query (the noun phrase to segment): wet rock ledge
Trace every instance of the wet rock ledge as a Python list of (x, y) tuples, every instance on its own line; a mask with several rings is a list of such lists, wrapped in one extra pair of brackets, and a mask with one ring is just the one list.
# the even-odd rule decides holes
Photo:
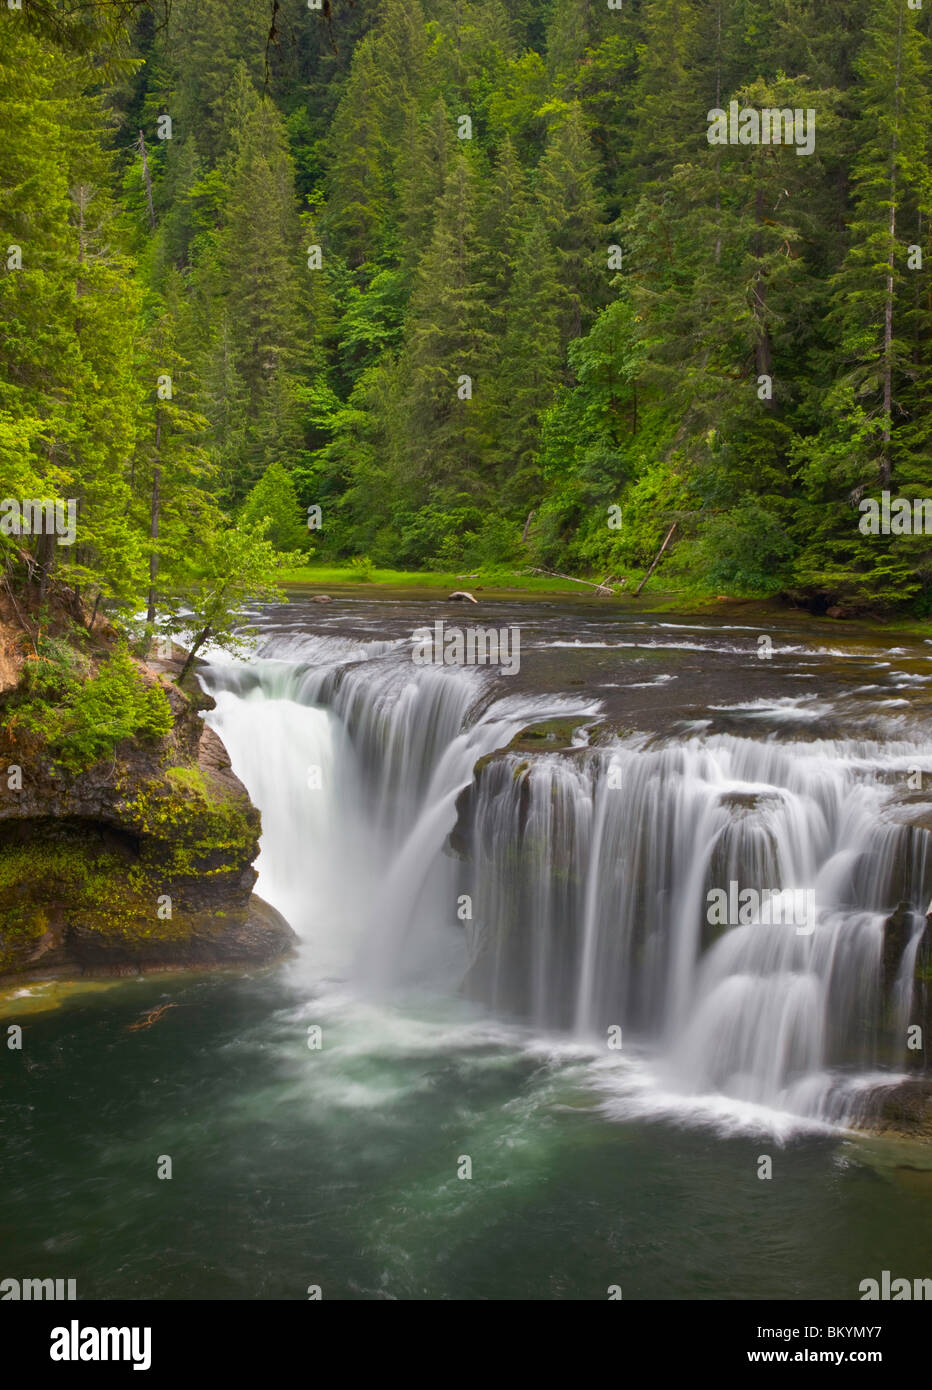
[(214, 702), (193, 686), (183, 692), (155, 669), (143, 668), (147, 682), (160, 682), (169, 700), (174, 727), (154, 744), (130, 739), (117, 745), (113, 756), (74, 776), (24, 749), (9, 727), (0, 728), (0, 976), (43, 978), (132, 974), (139, 971), (271, 962), (289, 954), (297, 940), (290, 926), (277, 911), (252, 893), (261, 827), (259, 813), (233, 771), (221, 740), (203, 724), (200, 714)]

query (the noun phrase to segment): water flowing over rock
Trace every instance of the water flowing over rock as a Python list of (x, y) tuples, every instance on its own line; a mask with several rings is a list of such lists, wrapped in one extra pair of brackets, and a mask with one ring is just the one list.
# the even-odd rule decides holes
[[(206, 678), (218, 702), (211, 718), (264, 819), (259, 889), (292, 923), (327, 967), (360, 989), (384, 990), (420, 980), (443, 980), (502, 1014), (600, 1046), (619, 1028), (625, 1045), (650, 1057), (657, 1088), (684, 1097), (717, 1096), (832, 1123), (856, 1121), (867, 1097), (915, 1064), (906, 1029), (928, 1021), (917, 966), (927, 948), (925, 910), (932, 895), (932, 854), (928, 832), (900, 816), (890, 777), (922, 752), (917, 744), (849, 739), (780, 739), (701, 732), (685, 738), (630, 735), (538, 753), (521, 731), (550, 720), (591, 727), (601, 707), (592, 697), (521, 694), (499, 698), (495, 684), (478, 671), (417, 669), (404, 641), (367, 643), (317, 635), (271, 646), (261, 663), (215, 665)], [(738, 923), (709, 923), (708, 894), (729, 887), (813, 895), (812, 927), (759, 915)]]
[[(712, 1091), (804, 1114), (828, 1115), (839, 1102), (834, 1066), (863, 1075), (881, 1063), (907, 1066), (907, 1025), (914, 1021), (911, 966), (926, 924), (921, 909), (932, 866), (927, 834), (883, 817), (889, 789), (870, 775), (868, 749), (811, 743), (780, 746), (726, 735), (674, 745), (593, 750), (581, 758), (550, 756), (532, 764), (509, 754), (484, 767), (461, 806), (459, 840), (472, 846), (467, 876), (476, 886), (474, 959), (469, 987), (501, 1008), (517, 1010), (542, 1026), (557, 1024), (594, 1037), (616, 1024), (660, 1046), (670, 1085), (698, 1093)], [(817, 907), (813, 931), (794, 921), (709, 927), (706, 909), (709, 891), (732, 884), (811, 890)], [(884, 931), (891, 904), (908, 892), (899, 937)], [(891, 968), (883, 974), (886, 937)]]

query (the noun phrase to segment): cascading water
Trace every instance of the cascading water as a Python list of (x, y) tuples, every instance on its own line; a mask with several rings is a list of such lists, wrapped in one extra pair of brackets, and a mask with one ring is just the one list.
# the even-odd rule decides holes
[[(661, 747), (627, 746), (529, 762), (509, 753), (479, 779), (465, 811), (471, 853), (464, 877), (476, 887), (474, 959), (469, 986), (498, 1008), (517, 1010), (541, 1026), (557, 1024), (594, 1037), (617, 1025), (658, 1046), (669, 1088), (696, 1093), (717, 1092), (800, 1114), (843, 1116), (849, 1087), (827, 1073), (833, 1065), (862, 1072), (882, 1061), (905, 1061), (909, 969), (919, 937), (914, 933), (895, 982), (883, 980), (884, 921), (903, 899), (918, 919), (929, 895), (932, 861), (925, 832), (883, 820), (890, 791), (879, 773), (915, 760), (916, 748), (822, 743), (779, 744), (719, 735)], [(732, 885), (811, 892), (817, 909), (813, 927), (752, 917), (747, 925), (710, 926), (709, 893)]]
[(451, 905), (451, 866), (442, 849), (456, 819), (456, 801), (480, 757), (507, 744), (529, 720), (561, 715), (585, 716), (598, 710), (597, 702), (551, 697), (491, 700), (481, 672), (417, 668), (391, 642), (358, 646), (348, 665), (346, 645), (325, 642), (303, 645), (319, 664), (271, 662), (214, 666), (208, 683), (218, 703), (211, 720), (226, 744), (233, 763), (264, 818), (257, 890), (278, 908), (330, 967), (368, 988), (385, 989), (406, 979), (436, 976), (446, 980), (465, 967), (465, 940)]
[[(717, 1096), (827, 1121), (845, 1121), (877, 1068), (903, 1065), (915, 956), (932, 887), (928, 835), (888, 817), (891, 774), (917, 761), (917, 744), (844, 741), (789, 742), (718, 734), (671, 742), (635, 737), (606, 746), (533, 756), (503, 750), (528, 723), (562, 715), (590, 723), (600, 707), (593, 699), (532, 695), (500, 698), (483, 672), (415, 668), (405, 641), (361, 643), (306, 637), (289, 650), (273, 644), (274, 660), (212, 666), (206, 681), (218, 704), (211, 718), (264, 819), (258, 891), (286, 914), (313, 953), (314, 966), (371, 991), (423, 979), (464, 990), (494, 1010), (604, 1048), (607, 1029), (620, 1028), (628, 1047), (650, 1057), (656, 1087), (681, 1096)], [(809, 928), (752, 914), (725, 924), (709, 922), (709, 894), (730, 886), (813, 894), (816, 918)], [(915, 922), (905, 947), (891, 967), (883, 923), (902, 901)]]

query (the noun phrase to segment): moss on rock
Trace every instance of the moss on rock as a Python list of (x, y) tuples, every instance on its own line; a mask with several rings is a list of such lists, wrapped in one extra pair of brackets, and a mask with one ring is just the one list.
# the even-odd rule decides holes
[[(171, 726), (158, 741), (123, 739), (111, 757), (75, 773), (34, 753), (22, 766), (21, 787), (4, 786), (11, 779), (0, 777), (0, 973), (74, 970), (220, 962), (226, 959), (270, 959), (287, 952), (295, 937), (282, 918), (252, 895), (261, 821), (216, 735), (201, 724), (200, 710), (213, 703), (205, 696), (193, 699), (165, 681), (160, 683), (172, 713)], [(0, 733), (0, 772), (17, 761), (18, 750)]]

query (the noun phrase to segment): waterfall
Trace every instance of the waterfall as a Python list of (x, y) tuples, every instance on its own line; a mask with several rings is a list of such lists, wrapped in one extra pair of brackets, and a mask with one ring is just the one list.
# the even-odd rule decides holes
[(443, 849), (456, 820), (456, 797), (469, 784), (478, 760), (507, 744), (530, 720), (596, 714), (599, 706), (593, 700), (538, 696), (496, 698), (483, 671), (414, 667), (408, 642), (356, 644), (326, 639), (305, 639), (288, 651), (310, 661), (215, 662), (204, 681), (218, 703), (208, 720), (225, 742), (234, 767), (264, 817), (256, 891), (278, 908), (332, 970), (371, 988), (393, 988), (406, 979), (438, 976), (445, 981), (465, 969), (466, 939), (454, 912), (453, 863)]
[[(884, 776), (915, 761), (916, 747), (837, 742), (782, 743), (719, 735), (648, 747), (643, 740), (575, 755), (551, 755), (531, 761), (509, 753), (481, 771), (467, 798), (458, 835), (470, 848), (462, 879), (476, 890), (469, 989), (500, 1009), (596, 1039), (614, 1027), (657, 1048), (668, 1086), (686, 1093), (718, 1093), (800, 1114), (840, 1113), (837, 1068), (862, 1076), (883, 1062), (904, 1063), (911, 975), (932, 883), (928, 834), (886, 818), (892, 791)], [(814, 919), (809, 925), (777, 910), (748, 909), (746, 923), (710, 924), (709, 894), (744, 889), (813, 897)], [(909, 904), (914, 927), (893, 982), (883, 978), (884, 923), (902, 899)]]
[[(844, 1120), (851, 1094), (879, 1069), (904, 1065), (912, 972), (932, 888), (932, 858), (926, 832), (899, 823), (892, 814), (892, 778), (924, 754), (919, 745), (848, 740), (794, 740), (699, 733), (675, 741), (634, 736), (599, 746), (528, 755), (507, 747), (528, 723), (561, 716), (597, 723), (600, 702), (584, 696), (501, 695), (486, 671), (415, 667), (406, 641), (367, 643), (305, 635), (249, 664), (214, 663), (205, 679), (218, 704), (209, 717), (264, 818), (257, 891), (282, 910), (305, 940), (317, 974), (330, 972), (359, 990), (384, 990), (424, 979), (463, 991), (499, 1013), (603, 1049), (609, 1029), (653, 1058), (659, 1085), (682, 1096), (723, 1096), (803, 1116)], [(884, 923), (901, 902), (913, 923), (894, 969), (885, 958)], [(732, 903), (740, 891), (752, 898), (736, 920), (716, 918), (709, 906), (715, 892)], [(810, 902), (813, 920), (791, 916), (789, 903)]]

